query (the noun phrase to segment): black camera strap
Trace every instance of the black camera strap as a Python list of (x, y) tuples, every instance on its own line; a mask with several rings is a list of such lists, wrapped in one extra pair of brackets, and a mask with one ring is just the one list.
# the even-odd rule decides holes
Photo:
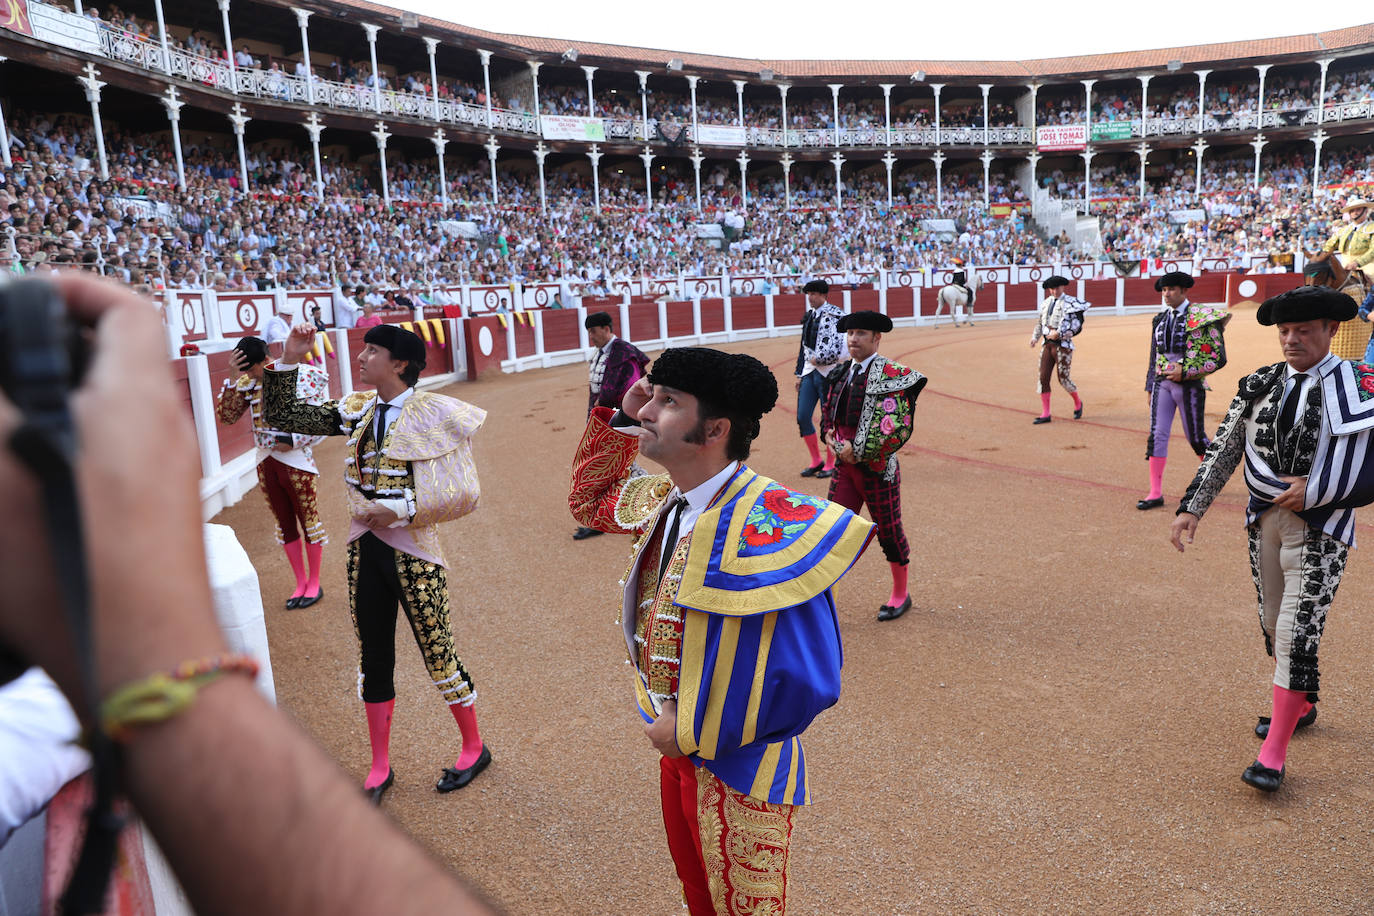
[(67, 458), (44, 431), (28, 422), (13, 434), (9, 445), (16, 456), (39, 478), (52, 556), (63, 607), (82, 670), (84, 701), (94, 726), (88, 730), (94, 792), (81, 853), (61, 903), (62, 913), (83, 914), (103, 912), (105, 895), (124, 818), (113, 810), (120, 783), (119, 758), (115, 745), (99, 726), (100, 701), (95, 675), (95, 658), (89, 614), (89, 585), (85, 560), (84, 537), (72, 468)]

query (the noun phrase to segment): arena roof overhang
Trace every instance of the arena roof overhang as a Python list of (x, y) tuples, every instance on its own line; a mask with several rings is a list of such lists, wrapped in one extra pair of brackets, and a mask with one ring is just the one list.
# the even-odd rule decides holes
[(1021, 83), (1084, 77), (1133, 78), (1138, 74), (1168, 70), (1171, 63), (1186, 68), (1248, 66), (1251, 62), (1266, 63), (1298, 62), (1338, 56), (1374, 49), (1374, 22), (1341, 29), (1254, 40), (1064, 57), (1011, 61), (966, 60), (796, 60), (735, 58), (676, 50), (642, 48), (562, 38), (550, 38), (492, 32), (426, 16), (419, 16), (413, 29), (402, 24), (408, 15), (396, 8), (361, 0), (303, 4), (279, 0), (273, 5), (307, 7), (337, 18), (341, 11), (354, 13), (391, 31), (424, 35), (516, 58), (556, 62), (570, 47), (577, 50), (579, 63), (665, 72), (670, 60), (681, 61), (682, 74), (760, 81), (760, 72), (771, 71), (775, 82), (820, 82), (842, 80), (849, 84), (906, 81), (915, 73), (924, 73), (926, 82), (974, 82), (990, 80)]

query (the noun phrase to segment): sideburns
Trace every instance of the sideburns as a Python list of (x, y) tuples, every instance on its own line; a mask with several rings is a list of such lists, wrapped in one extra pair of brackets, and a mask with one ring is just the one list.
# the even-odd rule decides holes
[(707, 420), (704, 418), (699, 418), (695, 427), (687, 432), (683, 436), (683, 442), (688, 444), (697, 445), (704, 445), (706, 436), (705, 429)]

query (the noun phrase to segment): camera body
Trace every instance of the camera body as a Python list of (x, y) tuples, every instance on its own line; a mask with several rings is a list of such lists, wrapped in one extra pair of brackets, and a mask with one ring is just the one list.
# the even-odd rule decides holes
[[(55, 286), (43, 280), (25, 279), (0, 287), (0, 392), (18, 408), (23, 417), (21, 429), (3, 446), (13, 451), (41, 479), (49, 468), (35, 465), (34, 444), (59, 463), (64, 457), (69, 465), (74, 461), (76, 449), (75, 427), (69, 409), (69, 395), (84, 374), (89, 356), (86, 336), (70, 319)], [(28, 667), (27, 663), (8, 648), (0, 644), (0, 685), (14, 679)]]

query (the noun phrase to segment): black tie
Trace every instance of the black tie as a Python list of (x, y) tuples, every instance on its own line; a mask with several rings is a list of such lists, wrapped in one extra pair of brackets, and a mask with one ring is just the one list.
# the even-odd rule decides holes
[(1284, 396), (1280, 409), (1278, 421), (1278, 432), (1281, 440), (1287, 437), (1294, 427), (1304, 382), (1307, 377), (1305, 373), (1297, 373), (1290, 379), (1291, 387)]
[(660, 546), (661, 556), (659, 578), (661, 582), (666, 572), (667, 567), (678, 541), (682, 514), (688, 503), (684, 496), (679, 496), (672, 504), (669, 511), (673, 516), (673, 520)]
[(376, 449), (380, 450), (386, 429), (385, 422), (386, 413), (390, 405), (384, 402), (379, 402), (376, 411), (377, 416), (376, 429), (374, 437)]

